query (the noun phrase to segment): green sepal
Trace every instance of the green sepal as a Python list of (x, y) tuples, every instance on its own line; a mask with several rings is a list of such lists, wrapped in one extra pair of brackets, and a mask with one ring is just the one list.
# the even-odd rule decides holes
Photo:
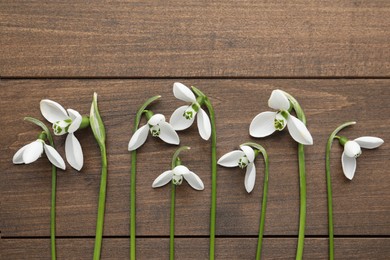
[(144, 110), (143, 112), (145, 115), (147, 121), (149, 121), (154, 114), (151, 110)]
[(89, 116), (82, 116), (82, 121), (79, 127), (79, 129), (84, 129), (90, 126), (90, 123)]
[(106, 136), (105, 129), (104, 125), (99, 113), (97, 102), (97, 93), (95, 92), (93, 96), (93, 99), (91, 107), (90, 115), (89, 122), (90, 120), (90, 125), (96, 140), (101, 148), (105, 146), (105, 140)]
[(47, 136), (46, 131), (42, 131), (38, 136), (38, 140), (39, 139), (45, 142), (46, 139), (47, 141)]
[(339, 136), (338, 140), (339, 138), (339, 142), (342, 146), (346, 145), (344, 144), (350, 140), (348, 138), (343, 136)]
[(28, 121), (42, 128), (46, 135), (47, 139), (52, 147), (54, 143), (52, 136), (49, 130), (45, 124), (41, 121), (35, 118), (31, 117), (25, 117), (24, 120)]

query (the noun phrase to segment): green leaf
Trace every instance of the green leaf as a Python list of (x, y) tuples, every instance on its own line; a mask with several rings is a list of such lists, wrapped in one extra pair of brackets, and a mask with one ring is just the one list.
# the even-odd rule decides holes
[(97, 103), (97, 94), (95, 91), (93, 98), (90, 114), (90, 125), (94, 135), (100, 147), (105, 147), (105, 139), (106, 137), (104, 124), (100, 116)]
[(25, 117), (24, 120), (25, 120), (37, 125), (37, 126), (41, 127), (46, 134), (48, 140), (51, 145), (52, 147), (53, 145), (53, 139), (51, 134), (49, 130), (45, 124), (41, 121), (35, 118), (31, 117)]

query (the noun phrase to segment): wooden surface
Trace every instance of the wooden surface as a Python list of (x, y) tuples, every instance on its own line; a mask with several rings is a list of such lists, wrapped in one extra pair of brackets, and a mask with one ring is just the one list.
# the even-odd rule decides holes
[[(327, 259), (327, 210), (325, 172), (325, 144), (330, 133), (343, 122), (357, 120), (358, 124), (343, 131), (350, 139), (365, 135), (379, 136), (386, 141), (378, 150), (365, 150), (359, 159), (356, 176), (351, 183), (342, 174), (340, 158), (343, 149), (335, 142), (331, 156), (336, 244), (335, 251), (337, 259), (389, 259), (390, 252), (390, 180), (387, 160), (390, 156), (390, 64), (389, 1), (289, 1), (152, 1), (148, 2), (122, 1), (70, 1), (66, 3), (33, 1), (4, 1), (0, 3), (0, 185), (0, 259), (46, 259), (50, 252), (50, 165), (45, 157), (30, 165), (12, 165), (12, 156), (20, 147), (36, 138), (40, 129), (22, 119), (30, 115), (43, 120), (39, 110), (39, 101), (46, 97), (88, 115), (93, 92), (98, 92), (100, 111), (106, 126), (109, 170), (103, 249), (102, 259), (127, 259), (129, 250), (129, 215), (130, 155), (127, 149), (136, 110), (150, 96), (160, 94), (164, 96), (150, 108), (169, 117), (182, 102), (173, 97), (172, 84), (176, 81), (196, 86), (210, 97), (216, 112), (219, 157), (246, 141), (258, 142), (266, 148), (270, 157), (269, 196), (265, 230), (264, 259), (294, 259), (298, 227), (299, 194), (296, 144), (286, 131), (261, 139), (250, 138), (248, 131), (250, 120), (260, 112), (268, 110), (267, 101), (273, 89), (282, 89), (295, 96), (305, 110), (314, 145), (306, 148), (307, 184), (307, 220), (304, 259)], [(80, 173), (71, 168), (58, 172), (57, 195), (58, 259), (88, 259), (92, 257), (100, 173), (100, 154), (91, 131), (86, 129), (75, 133), (84, 149), (85, 165)], [(216, 252), (217, 259), (254, 259), (260, 214), (264, 163), (258, 158), (255, 190), (248, 195), (244, 188), (244, 172), (238, 168), (230, 169), (218, 167), (217, 243)], [(137, 245), (138, 259), (168, 259), (170, 187), (152, 189), (151, 184), (158, 175), (169, 168), (172, 155), (176, 148), (151, 137), (139, 151), (137, 183)], [(180, 133), (181, 144), (191, 146), (192, 150), (182, 155), (183, 162), (201, 177), (205, 184), (204, 192), (194, 191), (185, 183), (177, 189), (176, 223), (176, 259), (208, 259), (210, 188), (210, 142), (203, 141), (194, 126)], [(64, 137), (56, 137), (57, 149), (64, 156)]]

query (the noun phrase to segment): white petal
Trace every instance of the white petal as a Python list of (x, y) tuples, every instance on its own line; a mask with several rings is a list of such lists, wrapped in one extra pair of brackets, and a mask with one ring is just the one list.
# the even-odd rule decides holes
[(82, 121), (82, 117), (79, 112), (72, 109), (67, 109), (67, 113), (68, 112), (70, 117), (72, 120), (72, 122), (70, 126), (69, 125), (68, 133), (72, 133), (76, 131), (80, 126)]
[(173, 174), (173, 171), (171, 170), (167, 171), (166, 171), (159, 175), (154, 181), (152, 185), (153, 188), (160, 187), (170, 182), (172, 178)]
[(200, 107), (200, 109), (197, 114), (197, 120), (198, 128), (200, 135), (203, 138), (201, 139), (207, 140), (210, 138), (211, 134), (211, 125), (209, 117), (206, 112), (202, 109)]
[(353, 141), (347, 141), (344, 146), (344, 152), (346, 156), (351, 157), (358, 157), (361, 153), (361, 148), (359, 144), (357, 142)]
[(376, 148), (383, 144), (384, 142), (384, 140), (380, 138), (376, 137), (365, 136), (361, 137), (360, 137), (354, 140), (356, 142), (363, 148), (370, 149)]
[(160, 132), (159, 137), (161, 139), (166, 143), (178, 145), (180, 142), (179, 136), (170, 124), (166, 122), (160, 122), (159, 124), (160, 128)]
[(174, 111), (170, 118), (170, 123), (173, 127), (174, 129), (178, 131), (183, 130), (189, 128), (193, 123), (195, 118), (195, 114), (191, 119), (186, 119), (183, 115), (186, 110), (189, 106), (181, 106)]
[(69, 117), (65, 110), (61, 105), (56, 102), (55, 102), (51, 100), (45, 99), (40, 101), (40, 109), (42, 114), (46, 119), (47, 120), (52, 123), (63, 120), (68, 119)]
[(244, 146), (240, 146), (240, 147), (243, 151), (248, 159), (250, 163), (254, 161), (255, 155), (254, 150), (249, 146), (242, 145)]
[(184, 174), (183, 175), (183, 176), (189, 184), (190, 186), (196, 190), (204, 190), (204, 185), (202, 181), (199, 176), (194, 173), (190, 171)]
[(131, 151), (137, 149), (146, 141), (149, 131), (149, 125), (144, 125), (135, 132), (131, 138), (128, 145), (128, 150)]
[(20, 164), (24, 163), (23, 157), (23, 153), (26, 148), (27, 147), (31, 144), (26, 144), (28, 145), (25, 145), (18, 150), (13, 157), (13, 163), (16, 164)]
[(245, 184), (246, 191), (249, 193), (253, 190), (255, 184), (256, 172), (255, 165), (254, 163), (250, 163), (247, 167), (246, 171), (244, 184)]
[(263, 137), (267, 136), (271, 134), (276, 130), (274, 125), (274, 121), (276, 114), (276, 112), (263, 112), (259, 114), (252, 120), (249, 130), (250, 131), (250, 135), (254, 137)]
[(291, 115), (290, 114), (287, 120), (287, 127), (290, 134), (294, 140), (302, 144), (307, 145), (312, 145), (313, 141), (312, 137), (310, 133), (302, 121), (301, 121), (297, 118)]
[(148, 124), (154, 126), (161, 122), (162, 121), (166, 122), (165, 121), (165, 116), (161, 114), (156, 114), (154, 115), (149, 119)]
[(177, 82), (175, 82), (173, 86), (173, 92), (175, 97), (180, 100), (191, 103), (196, 102), (196, 98), (194, 94), (188, 87), (181, 83)]
[(271, 95), (268, 101), (268, 106), (276, 110), (288, 110), (290, 106), (290, 103), (286, 95), (280, 90), (275, 90), (273, 91), (272, 91)]
[(83, 166), (83, 154), (81, 146), (79, 142), (73, 133), (69, 133), (66, 139), (65, 143), (65, 147), (66, 157), (69, 164), (75, 169), (79, 171), (80, 171)]
[(236, 150), (225, 154), (218, 160), (218, 164), (225, 167), (236, 167), (238, 166), (238, 162), (241, 157), (245, 155), (244, 151)]
[(47, 156), (50, 162), (58, 168), (65, 170), (66, 166), (64, 161), (58, 152), (51, 146), (44, 144), (44, 149)]
[(33, 162), (40, 158), (43, 152), (43, 141), (39, 140), (36, 140), (25, 147), (25, 149), (23, 153), (23, 162), (26, 164), (28, 164)]
[(189, 172), (189, 169), (186, 167), (182, 165), (178, 165), (180, 166), (176, 166), (173, 170), (174, 174), (180, 176), (181, 176)]
[(344, 174), (349, 180), (353, 180), (352, 179), (354, 176), (356, 168), (356, 161), (355, 157), (350, 157), (345, 154), (345, 152), (343, 152), (341, 160), (342, 162), (342, 166)]

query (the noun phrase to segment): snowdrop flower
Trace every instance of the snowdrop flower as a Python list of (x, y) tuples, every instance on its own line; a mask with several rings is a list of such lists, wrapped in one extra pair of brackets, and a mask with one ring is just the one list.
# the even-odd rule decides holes
[(171, 124), (167, 123), (165, 119), (165, 116), (161, 114), (157, 114), (153, 115), (151, 111), (146, 111), (147, 118), (149, 118), (147, 124), (138, 129), (133, 135), (129, 142), (128, 147), (129, 151), (135, 150), (141, 146), (146, 140), (149, 132), (151, 133), (153, 137), (158, 137), (166, 143), (178, 145), (180, 141), (179, 137), (174, 129)]
[(239, 167), (242, 169), (246, 168), (245, 180), (244, 182), (246, 190), (249, 194), (253, 190), (255, 183), (256, 171), (254, 162), (255, 156), (256, 158), (255, 152), (250, 146), (240, 145), (241, 150), (236, 150), (228, 153), (224, 155), (218, 160), (218, 164), (225, 167)]
[(193, 123), (197, 116), (197, 121), (199, 133), (201, 137), (205, 140), (209, 139), (211, 135), (211, 125), (209, 117), (205, 111), (201, 107), (204, 100), (200, 97), (197, 99), (192, 91), (182, 83), (176, 82), (173, 86), (173, 92), (175, 97), (180, 100), (190, 103), (190, 105), (185, 105), (178, 108), (174, 111), (170, 119), (170, 123), (174, 129), (178, 131), (186, 129), (190, 127)]
[(305, 145), (312, 145), (313, 141), (312, 137), (310, 133), (303, 122), (289, 113), (290, 103), (289, 99), (283, 91), (279, 90), (274, 90), (271, 95), (268, 101), (268, 106), (278, 111), (276, 112), (263, 112), (257, 115), (252, 121), (250, 125), (250, 135), (254, 137), (264, 137), (269, 135), (276, 131), (276, 130), (281, 131), (287, 126), (289, 132), (293, 139), (298, 142)]
[(52, 164), (58, 168), (65, 170), (65, 165), (64, 161), (60, 155), (52, 146), (48, 145), (41, 139), (37, 139), (37, 140), (30, 143), (24, 146), (18, 150), (15, 154), (13, 158), (13, 164), (29, 164), (35, 161), (40, 158), (44, 151), (46, 153), (47, 157)]
[(181, 185), (183, 181), (183, 178), (188, 182), (190, 186), (196, 190), (202, 190), (204, 189), (204, 185), (202, 181), (199, 176), (192, 172), (186, 167), (182, 165), (178, 165), (180, 166), (176, 166), (173, 170), (169, 170), (164, 172), (155, 179), (152, 185), (153, 188), (155, 188), (163, 186), (170, 182), (172, 180), (173, 185)]
[(343, 171), (345, 176), (351, 181), (354, 176), (356, 168), (356, 160), (361, 154), (361, 148), (372, 149), (376, 148), (383, 144), (384, 142), (382, 139), (377, 137), (364, 136), (358, 138), (351, 141), (344, 137), (340, 137), (340, 142), (344, 147), (344, 151), (341, 158)]
[[(40, 106), (41, 112), (45, 119), (53, 124), (53, 131), (55, 135), (61, 135), (68, 134), (66, 138), (65, 144), (65, 148), (66, 156), (68, 163), (76, 170), (80, 171), (83, 166), (83, 152), (80, 144), (77, 138), (75, 137), (74, 132), (81, 128), (82, 123), (84, 126), (83, 118), (80, 113), (72, 109), (65, 110), (60, 104), (51, 100), (45, 99), (40, 102)], [(89, 125), (89, 121), (87, 125)]]

